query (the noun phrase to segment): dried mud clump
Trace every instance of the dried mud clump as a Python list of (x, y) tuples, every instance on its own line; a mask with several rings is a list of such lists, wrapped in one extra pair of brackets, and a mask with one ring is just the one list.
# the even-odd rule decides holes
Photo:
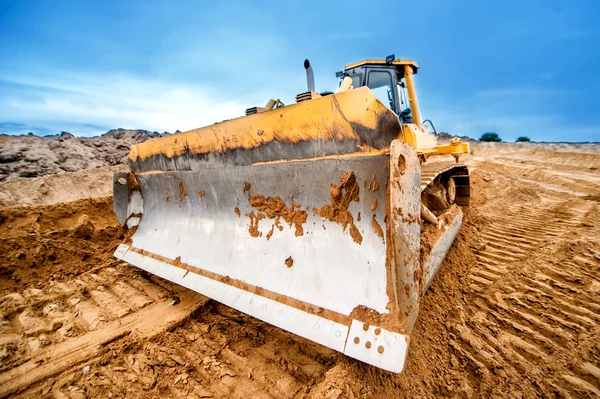
[[(300, 205), (294, 202), (292, 197), (292, 202), (289, 208), (286, 204), (280, 197), (265, 197), (262, 195), (248, 195), (248, 200), (251, 206), (264, 213), (267, 218), (275, 220), (273, 227), (278, 227), (279, 231), (283, 229), (280, 225), (280, 218), (283, 218), (288, 225), (295, 228), (295, 236), (301, 236), (304, 234), (303, 225), (307, 219), (307, 212), (303, 210), (299, 209)], [(272, 236), (274, 228), (272, 228), (267, 237), (268, 239)]]
[(371, 180), (366, 180), (364, 184), (366, 189), (373, 192), (377, 191), (380, 187), (379, 183), (376, 181), (376, 177), (374, 174)]
[(328, 220), (339, 224), (343, 227), (344, 231), (349, 227), (349, 232), (352, 238), (356, 243), (361, 244), (363, 238), (354, 223), (354, 219), (351, 213), (348, 209), (352, 201), (359, 202), (359, 187), (356, 181), (355, 173), (351, 172), (349, 173), (344, 173), (341, 178), (341, 182), (339, 186), (332, 184), (330, 187), (330, 204), (325, 205), (318, 209), (313, 207), (313, 212)]
[(73, 236), (79, 238), (84, 238), (88, 239), (94, 234), (95, 228), (92, 222), (86, 213), (79, 218), (76, 226), (73, 232)]
[(251, 212), (244, 214), (250, 219), (250, 223), (248, 231), (251, 236), (254, 237), (258, 237), (262, 235), (262, 234), (258, 229), (258, 225), (260, 220), (264, 219), (264, 214), (260, 213), (260, 212), (256, 214), (252, 210)]
[(378, 205), (378, 203), (377, 198), (373, 198), (371, 207), (371, 211), (375, 211)]
[(384, 235), (383, 230), (381, 226), (376, 219), (376, 215), (373, 215), (371, 223), (374, 230), (378, 236), (382, 239), (384, 239)]
[(291, 268), (293, 265), (293, 260), (291, 256), (287, 258), (284, 263), (285, 263), (285, 265), (289, 268)]
[[(423, 223), (421, 229), (420, 252), (420, 261), (422, 265), (425, 262), (430, 253), (437, 242), (446, 230), (444, 228), (440, 229), (436, 226), (427, 223)], [(459, 207), (453, 203), (446, 212), (439, 216), (439, 220), (441, 220), (445, 226), (449, 226), (461, 211)]]

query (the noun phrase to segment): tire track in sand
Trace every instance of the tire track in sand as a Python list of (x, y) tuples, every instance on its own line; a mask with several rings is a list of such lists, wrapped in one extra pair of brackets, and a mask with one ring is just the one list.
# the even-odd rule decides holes
[(478, 262), (477, 267), (473, 269), (470, 276), (472, 289), (479, 292), (485, 292), (489, 286), (499, 279), (516, 263), (528, 258), (532, 252), (568, 231), (572, 228), (581, 224), (581, 215), (572, 211), (567, 217), (554, 215), (548, 212), (546, 208), (537, 208), (529, 204), (516, 204), (507, 207), (504, 215), (485, 227), (480, 236), (483, 246), (476, 251), (476, 255)]
[(476, 252), (477, 263), (471, 269), (470, 280), (476, 306), (466, 324), (452, 326), (453, 337), (450, 343), (456, 354), (466, 360), (475, 374), (485, 379), (495, 376), (509, 380), (530, 381), (533, 392), (553, 393), (560, 397), (600, 397), (600, 372), (594, 339), (600, 332), (600, 254), (594, 249), (597, 245), (594, 232), (589, 233), (594, 224), (586, 223), (588, 216), (597, 210), (597, 203), (554, 191), (538, 192), (538, 198), (520, 202), (508, 196), (498, 199), (496, 208), (488, 207), (492, 221), (480, 231), (480, 240), (483, 244)]

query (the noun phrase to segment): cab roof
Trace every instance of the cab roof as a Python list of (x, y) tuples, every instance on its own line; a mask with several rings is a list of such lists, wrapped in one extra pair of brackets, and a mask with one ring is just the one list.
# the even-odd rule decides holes
[(344, 71), (358, 67), (368, 65), (391, 65), (400, 66), (409, 65), (413, 67), (413, 73), (416, 73), (419, 67), (417, 62), (412, 60), (404, 59), (395, 59), (389, 63), (384, 59), (369, 59), (361, 61), (351, 64), (344, 66)]

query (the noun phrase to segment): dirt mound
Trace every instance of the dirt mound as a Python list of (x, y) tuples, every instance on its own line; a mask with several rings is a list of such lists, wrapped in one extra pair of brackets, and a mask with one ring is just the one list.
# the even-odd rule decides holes
[(114, 172), (127, 172), (130, 168), (126, 165), (118, 165), (75, 172), (66, 172), (34, 178), (17, 178), (0, 183), (0, 208), (20, 206), (50, 205), (55, 203), (75, 201), (82, 198), (112, 195), (112, 180)]
[(40, 137), (32, 135), (22, 136), (0, 136), (0, 182), (22, 177), (37, 177), (62, 172), (72, 172), (126, 163), (130, 145), (164, 135), (143, 130), (120, 130), (112, 130), (101, 136), (88, 138), (82, 137), (76, 137), (69, 133), (64, 132), (60, 135)]

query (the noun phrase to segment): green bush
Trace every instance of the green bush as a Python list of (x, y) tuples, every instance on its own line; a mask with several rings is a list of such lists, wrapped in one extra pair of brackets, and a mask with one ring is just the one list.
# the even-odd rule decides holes
[(479, 141), (490, 142), (500, 142), (502, 141), (498, 134), (494, 132), (487, 132), (483, 134), (482, 135), (479, 139)]
[(521, 136), (516, 139), (516, 142), (531, 142), (530, 138), (525, 136)]

